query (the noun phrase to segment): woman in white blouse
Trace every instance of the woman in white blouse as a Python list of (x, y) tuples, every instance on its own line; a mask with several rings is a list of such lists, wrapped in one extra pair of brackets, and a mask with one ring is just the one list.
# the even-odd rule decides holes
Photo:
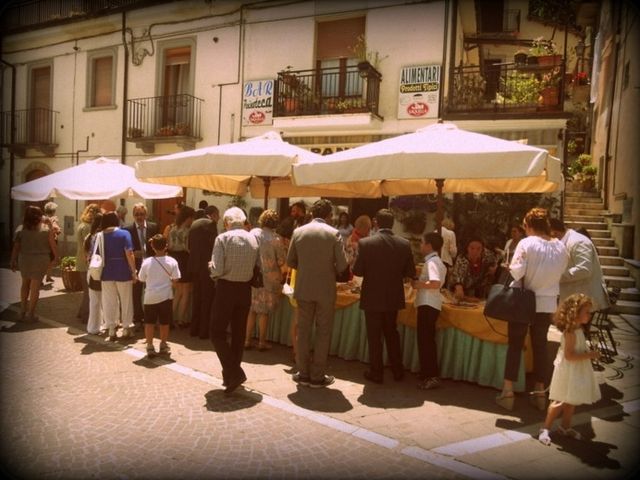
[[(547, 345), (547, 335), (553, 314), (557, 307), (560, 277), (567, 267), (569, 256), (564, 244), (550, 236), (550, 227), (547, 209), (534, 208), (526, 214), (523, 225), (527, 236), (517, 244), (510, 266), (510, 271), (515, 283), (524, 283), (525, 288), (534, 291), (536, 299), (536, 313), (534, 321), (530, 328), (534, 367), (535, 387), (531, 400), (535, 407), (541, 410), (546, 410), (545, 382), (548, 378)], [(529, 326), (525, 324), (509, 322), (508, 327), (508, 345), (502, 393), (495, 399), (498, 405), (509, 410), (513, 409), (514, 403), (513, 382), (517, 381), (523, 347)]]
[(451, 219), (447, 218), (442, 221), (441, 227), (441, 235), (443, 238), (443, 244), (440, 255), (441, 259), (448, 269), (452, 267), (457, 255), (457, 244), (456, 235), (454, 231), (455, 225)]

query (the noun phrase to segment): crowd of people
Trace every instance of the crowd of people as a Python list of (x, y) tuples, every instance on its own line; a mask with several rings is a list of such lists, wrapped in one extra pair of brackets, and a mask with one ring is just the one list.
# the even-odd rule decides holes
[[(393, 232), (394, 214), (388, 209), (380, 209), (373, 218), (361, 214), (352, 224), (348, 212), (336, 213), (331, 201), (321, 198), (309, 208), (301, 201), (290, 206), (288, 217), (281, 219), (275, 209), (262, 210), (255, 225), (250, 224), (244, 209), (231, 207), (221, 215), (215, 206), (200, 204), (198, 210), (183, 204), (175, 206), (175, 221), (160, 234), (159, 225), (149, 220), (145, 203), (133, 205), (133, 223), (125, 223), (126, 209), (104, 213), (97, 204), (86, 205), (75, 233), (78, 244), (76, 269), (83, 273), (83, 297), (77, 314), (91, 334), (105, 333), (108, 341), (132, 337), (143, 328), (149, 357), (157, 354), (153, 343), (155, 328), (159, 324), (160, 354), (171, 354), (168, 341), (170, 328), (188, 328), (192, 336), (211, 339), (222, 366), (223, 385), (230, 394), (248, 379), (241, 365), (244, 349), (270, 350), (267, 334), (269, 318), (283, 300), (283, 283), (293, 288), (290, 300), (294, 308), (290, 332), (296, 366), (292, 379), (300, 385), (319, 388), (331, 385), (335, 379), (327, 371), (338, 283), (361, 277), (359, 307), (364, 311), (369, 351), (369, 367), (363, 378), (373, 383), (384, 383), (384, 345), (394, 381), (401, 381), (405, 373), (397, 324), (398, 311), (405, 308), (405, 286), (410, 285), (416, 292), (414, 304), (417, 310), (418, 388), (425, 390), (441, 387), (436, 341), (436, 323), (443, 304), (443, 290), (448, 290), (455, 302), (484, 300), (494, 283), (517, 284), (535, 292), (536, 312), (533, 324), (509, 323), (503, 387), (495, 402), (509, 411), (515, 407), (514, 383), (518, 378), (525, 337), (531, 335), (534, 388), (529, 397), (534, 408), (549, 412), (538, 440), (549, 445), (552, 422), (562, 413), (562, 425), (557, 432), (577, 437), (570, 423), (576, 405), (595, 402), (600, 396), (591, 369), (584, 366), (598, 355), (589, 348), (581, 328), (589, 320), (591, 312), (609, 307), (608, 297), (595, 247), (587, 236), (566, 227), (561, 220), (550, 218), (547, 210), (535, 207), (525, 214), (521, 224), (511, 226), (505, 248), (488, 247), (481, 237), (466, 238), (459, 251), (453, 221), (444, 219), (441, 230), (424, 233), (420, 246), (423, 263), (416, 265), (409, 241)], [(22, 274), (21, 318), (34, 321), (40, 286), (58, 257), (57, 237), (60, 232), (53, 203), (42, 209), (28, 205), (21, 227), (16, 231), (10, 266)], [(562, 341), (551, 377), (547, 360), (548, 330), (553, 323), (562, 333)], [(102, 255), (103, 265), (100, 281), (85, 274), (93, 254)], [(550, 377), (550, 403), (547, 407), (547, 383)], [(219, 219), (224, 229), (218, 233)]]

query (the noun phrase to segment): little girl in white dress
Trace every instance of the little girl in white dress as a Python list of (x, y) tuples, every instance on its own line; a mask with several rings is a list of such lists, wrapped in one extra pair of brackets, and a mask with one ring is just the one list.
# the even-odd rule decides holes
[(555, 326), (562, 332), (561, 344), (554, 362), (554, 370), (550, 386), (549, 398), (551, 402), (548, 408), (544, 426), (540, 431), (538, 438), (541, 443), (547, 445), (551, 444), (550, 431), (555, 419), (562, 413), (562, 421), (557, 431), (561, 434), (576, 439), (581, 439), (581, 435), (570, 426), (575, 406), (583, 404), (591, 404), (598, 401), (601, 397), (600, 389), (591, 364), (591, 359), (597, 359), (600, 355), (598, 351), (590, 351), (581, 326), (589, 322), (592, 303), (591, 299), (583, 294), (574, 294), (564, 300), (555, 314), (554, 321)]

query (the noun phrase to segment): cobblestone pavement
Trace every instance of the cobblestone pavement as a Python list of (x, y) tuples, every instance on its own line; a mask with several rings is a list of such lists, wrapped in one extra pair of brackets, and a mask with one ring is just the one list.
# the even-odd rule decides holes
[[(640, 378), (634, 364), (640, 355), (638, 326), (616, 321), (620, 355), (602, 374), (603, 399), (595, 405), (579, 407), (573, 422), (587, 440), (579, 442), (554, 437), (550, 448), (533, 439), (545, 415), (528, 406), (525, 397), (519, 395), (513, 412), (504, 412), (493, 404), (495, 390), (445, 379), (442, 389), (421, 393), (409, 374), (404, 382), (373, 386), (362, 379), (363, 363), (330, 357), (330, 373), (336, 374), (336, 383), (326, 390), (298, 387), (290, 380), (291, 348), (275, 344), (271, 352), (246, 351), (243, 365), (249, 378), (245, 390), (226, 397), (222, 392), (220, 365), (209, 341), (191, 338), (184, 330), (171, 331), (172, 361), (144, 359), (144, 342), (140, 337), (113, 345), (85, 332), (74, 317), (81, 294), (64, 292), (58, 277), (54, 286), (45, 292), (37, 310), (43, 321), (31, 325), (16, 323), (15, 306), (0, 314), (1, 429), (0, 462), (20, 478), (184, 478), (473, 478), (562, 479), (585, 478), (620, 479), (637, 477), (640, 416)], [(7, 305), (16, 301), (4, 287), (13, 285), (13, 277), (0, 268), (0, 303)]]
[(226, 395), (219, 386), (172, 371), (142, 357), (138, 359), (116, 349), (69, 334), (66, 328), (53, 328), (44, 323), (10, 325), (16, 313), (4, 312), (2, 322), (5, 327), (0, 334), (0, 364), (2, 379), (0, 428), (2, 432), (2, 456), (5, 472), (17, 478), (392, 478), (463, 478), (449, 471), (312, 421), (262, 402), (262, 395), (253, 393)]

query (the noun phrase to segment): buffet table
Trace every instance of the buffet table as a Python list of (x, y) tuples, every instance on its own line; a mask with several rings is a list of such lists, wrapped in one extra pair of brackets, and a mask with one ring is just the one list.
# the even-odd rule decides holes
[[(438, 321), (436, 338), (441, 377), (472, 382), (501, 389), (507, 348), (507, 322), (485, 318), (482, 303), (459, 306), (445, 302)], [(368, 346), (364, 313), (359, 307), (359, 295), (348, 290), (338, 291), (330, 353), (344, 359), (368, 362)], [(398, 314), (398, 326), (403, 352), (403, 362), (406, 368), (413, 372), (419, 372), (419, 361), (416, 343), (416, 310), (413, 304), (415, 293), (407, 288), (407, 307)], [(267, 336), (270, 341), (291, 346), (289, 335), (293, 309), (287, 297), (283, 297), (277, 310), (271, 315)], [(514, 391), (525, 391), (525, 369), (531, 371), (531, 350), (528, 339), (522, 357), (518, 381), (514, 383)]]

